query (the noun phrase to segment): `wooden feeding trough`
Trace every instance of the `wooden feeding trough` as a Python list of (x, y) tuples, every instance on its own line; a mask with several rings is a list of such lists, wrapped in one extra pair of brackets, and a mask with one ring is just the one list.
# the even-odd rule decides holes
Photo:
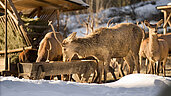
[[(1, 30), (5, 31), (5, 41), (3, 42), (7, 42), (7, 33), (13, 34), (12, 33), (12, 31), (15, 35), (17, 31), (18, 32), (24, 40), (25, 44), (26, 45), (22, 47), (27, 47), (32, 49), (34, 46), (33, 42), (33, 38), (31, 38), (30, 34), (32, 35), (27, 28), (36, 28), (39, 30), (45, 28), (43, 29), (45, 30), (40, 33), (34, 33), (34, 36), (36, 36), (39, 38), (43, 37), (48, 31), (50, 28), (48, 25), (48, 21), (56, 22), (57, 20), (57, 31), (59, 31), (59, 19), (60, 13), (69, 11), (73, 11), (78, 10), (87, 9), (89, 6), (81, 0), (0, 0), (0, 12), (2, 16), (0, 16), (0, 28), (3, 28)], [(5, 48), (2, 50), (0, 50), (0, 73), (2, 73), (5, 71), (11, 71), (11, 68), (8, 67), (12, 65), (9, 64), (11, 63), (7, 61), (9, 60), (8, 54), (20, 52), (23, 50), (18, 50), (19, 48), (9, 50), (7, 47), (7, 45), (9, 44), (5, 43)], [(49, 63), (44, 63), (40, 62), (42, 63), (26, 63), (28, 64), (23, 63), (19, 64), (20, 67), (19, 68), (23, 70), (20, 70), (20, 72), (24, 72), (23, 74), (28, 73), (24, 70), (27, 70), (27, 67), (25, 67), (26, 66), (30, 67), (31, 66), (32, 71), (29, 72), (33, 73), (31, 72), (36, 73), (32, 70), (36, 71), (39, 65), (44, 67), (39, 67), (41, 68), (45, 68), (45, 76), (46, 76), (48, 72), (49, 72), (50, 75), (50, 71), (47, 71), (46, 68), (46, 64), (49, 69), (49, 66), (55, 66), (56, 63), (48, 64)], [(25, 25), (23, 19), (20, 17), (24, 16), (27, 18), (39, 18), (39, 22), (40, 21), (46, 24), (47, 22), (47, 25), (36, 25), (38, 24), (32, 25)], [(63, 62), (58, 62), (57, 65), (62, 64), (66, 64)], [(59, 73), (58, 72), (54, 74), (61, 74)], [(5, 13), (5, 15), (2, 15), (2, 13)], [(15, 70), (17, 71), (17, 67)], [(31, 76), (33, 75), (29, 75), (27, 76)], [(70, 64), (68, 63), (67, 63), (68, 65)], [(23, 67), (21, 67), (21, 66), (25, 66)], [(52, 71), (51, 74), (53, 74)], [(38, 77), (33, 77), (36, 78)]]
[(18, 64), (19, 77), (34, 79), (42, 79), (46, 76), (52, 76), (68, 74), (83, 74), (83, 77), (89, 77), (93, 72), (94, 74), (97, 67), (97, 65), (96, 60), (77, 60), (75, 61), (69, 62), (65, 62), (59, 61), (47, 63), (46, 62), (30, 63), (22, 63)]

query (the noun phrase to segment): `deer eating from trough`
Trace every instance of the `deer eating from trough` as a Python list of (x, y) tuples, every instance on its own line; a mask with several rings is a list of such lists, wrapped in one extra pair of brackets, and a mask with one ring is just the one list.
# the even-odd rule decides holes
[[(109, 27), (111, 28), (104, 27), (94, 30), (93, 32), (86, 36), (81, 38), (77, 38), (76, 36), (76, 32), (73, 32), (70, 36), (63, 40), (62, 44), (63, 48), (63, 60), (66, 61), (71, 58), (72, 58), (73, 55), (76, 54), (80, 57), (84, 57), (93, 56), (98, 61), (98, 65), (99, 83), (101, 83), (102, 71), (104, 71), (104, 81), (106, 81), (107, 73), (109, 70), (109, 65), (112, 57), (113, 58), (119, 58), (124, 57), (124, 58), (128, 64), (132, 66), (136, 65), (138, 70), (138, 74), (140, 72), (140, 68), (138, 60), (138, 54), (142, 38), (143, 38), (143, 30), (138, 26), (134, 24), (130, 23), (123, 23), (116, 25), (113, 27)], [(131, 67), (129, 71), (129, 73), (133, 73), (134, 67)]]

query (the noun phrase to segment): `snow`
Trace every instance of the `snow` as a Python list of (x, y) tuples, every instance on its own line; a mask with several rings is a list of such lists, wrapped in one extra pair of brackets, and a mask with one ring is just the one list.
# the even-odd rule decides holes
[(171, 86), (171, 78), (158, 76), (149, 74), (132, 74), (126, 76), (115, 82), (109, 83), (99, 84), (91, 83), (93, 84), (83, 83), (69, 82), (63, 81), (57, 80), (59, 81), (49, 80), (37, 80), (21, 79), (13, 77), (0, 77), (0, 91), (1, 91), (0, 95), (3, 96), (49, 96), (47, 95), (54, 96), (157, 96), (164, 87)]
[(171, 5), (171, 2), (170, 2), (166, 5)]

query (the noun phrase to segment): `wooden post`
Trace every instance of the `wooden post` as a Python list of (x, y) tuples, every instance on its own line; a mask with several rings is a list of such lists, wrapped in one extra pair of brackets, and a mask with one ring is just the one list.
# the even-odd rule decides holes
[(8, 71), (8, 57), (7, 54), (8, 56), (7, 51), (7, 0), (5, 0), (5, 70)]
[(58, 9), (57, 12), (57, 32), (59, 32), (59, 26), (60, 28), (59, 23), (60, 15), (60, 11)]
[[(163, 10), (162, 11), (164, 14), (164, 23), (167, 22), (167, 11)], [(167, 23), (166, 26), (162, 29), (164, 29), (163, 34), (166, 34), (167, 32)]]

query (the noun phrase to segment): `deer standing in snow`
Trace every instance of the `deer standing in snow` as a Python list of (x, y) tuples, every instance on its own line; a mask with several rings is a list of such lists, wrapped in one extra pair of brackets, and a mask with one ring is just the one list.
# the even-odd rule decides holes
[[(159, 74), (159, 68), (161, 64), (162, 61), (163, 63), (163, 75), (166, 76), (165, 71), (165, 66), (168, 54), (169, 47), (168, 46), (167, 42), (163, 39), (158, 39), (157, 32), (158, 29), (157, 28), (162, 24), (163, 20), (161, 20), (156, 24), (151, 24), (147, 21), (144, 22), (147, 27), (148, 27), (149, 31), (149, 39), (145, 40), (141, 43), (141, 46), (146, 46), (144, 47), (145, 49), (143, 56), (144, 54), (145, 56), (149, 61), (151, 71), (154, 75), (154, 72), (158, 74), (157, 75)], [(140, 63), (141, 61), (141, 55), (140, 57)], [(156, 66), (155, 68), (155, 64), (156, 62)], [(141, 49), (140, 50), (141, 52)]]

